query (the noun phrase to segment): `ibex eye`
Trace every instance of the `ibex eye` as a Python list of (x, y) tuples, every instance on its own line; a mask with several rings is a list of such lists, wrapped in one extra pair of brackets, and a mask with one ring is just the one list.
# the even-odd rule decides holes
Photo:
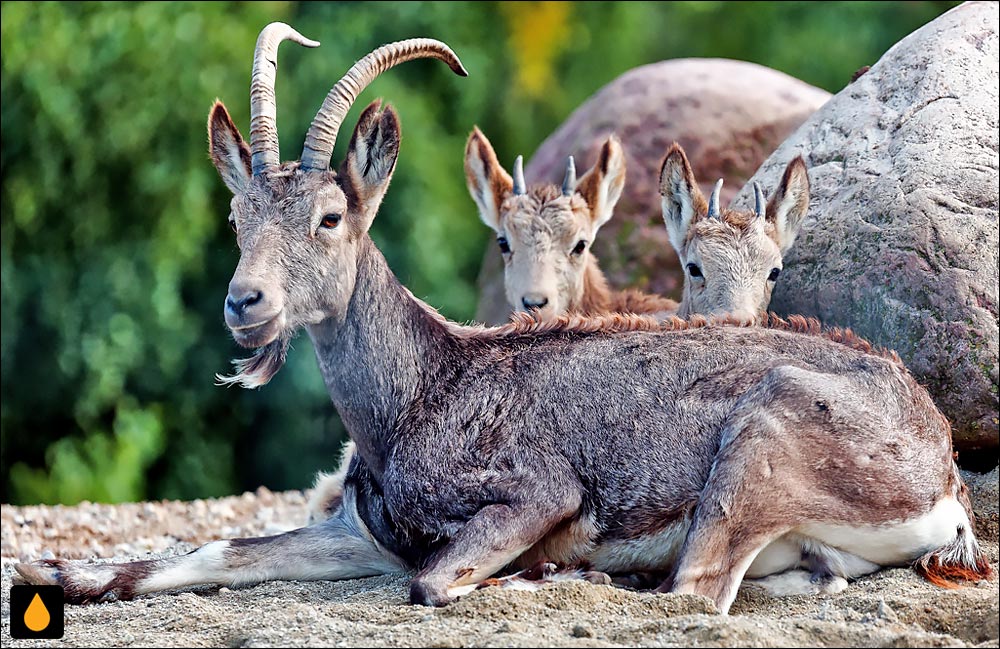
[(236, 223), (234, 219), (229, 219), (229, 224), (233, 232), (235, 233), (237, 232), (237, 228)]
[(586, 248), (587, 242), (581, 239), (576, 245), (572, 251), (573, 255), (579, 255), (583, 253)]
[(773, 268), (770, 273), (767, 280), (773, 282), (777, 280), (780, 274), (781, 269), (777, 268)]
[(498, 245), (500, 249), (503, 254), (509, 254), (511, 251), (509, 244), (506, 238), (500, 236), (497, 240)]
[(703, 276), (702, 272), (699, 266), (693, 263), (688, 263), (687, 268), (689, 273), (692, 278), (702, 278)]
[(338, 226), (341, 221), (342, 215), (336, 213), (332, 213), (324, 216), (321, 221), (320, 226), (327, 228), (334, 228)]

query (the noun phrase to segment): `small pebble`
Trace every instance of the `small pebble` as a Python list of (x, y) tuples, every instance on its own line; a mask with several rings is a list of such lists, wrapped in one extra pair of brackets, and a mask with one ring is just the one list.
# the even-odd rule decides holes
[(878, 618), (884, 620), (889, 623), (894, 623), (898, 622), (898, 617), (891, 607), (882, 599), (880, 598), (876, 613)]
[(571, 635), (577, 638), (591, 638), (595, 636), (591, 628), (585, 625), (575, 625), (572, 630)]

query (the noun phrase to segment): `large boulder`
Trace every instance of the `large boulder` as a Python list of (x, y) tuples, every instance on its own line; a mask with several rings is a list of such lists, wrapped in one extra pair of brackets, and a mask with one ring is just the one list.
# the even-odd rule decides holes
[[(562, 181), (567, 155), (575, 155), (580, 173), (594, 163), (601, 142), (613, 132), (623, 141), (627, 162), (626, 188), (612, 220), (602, 228), (593, 247), (613, 287), (631, 286), (679, 298), (682, 276), (662, 221), (657, 183), (659, 167), (671, 142), (678, 141), (685, 149), (706, 195), (720, 176), (726, 180), (721, 199), (729, 201), (765, 158), (802, 122), (829, 99), (830, 94), (777, 71), (751, 63), (722, 59), (684, 59), (659, 62), (633, 69), (608, 84), (577, 109), (557, 131), (545, 140), (529, 162), (525, 174), (528, 183)], [(502, 262), (492, 236), (483, 235), (488, 244), (480, 279), (481, 296), (477, 317), (483, 321), (495, 323), (506, 321), (510, 310), (504, 296)]]
[[(959, 5), (897, 43), (871, 69), (831, 99), (765, 162), (754, 178), (773, 190), (787, 161), (799, 153), (806, 158), (812, 186), (810, 210), (774, 293), (771, 309), (784, 314), (798, 313), (816, 316), (829, 325), (849, 326), (876, 344), (896, 350), (953, 423), (955, 444), (961, 450), (988, 449), (995, 465), (998, 434), (998, 136), (998, 6), (994, 1)], [(735, 202), (746, 207), (753, 199), (749, 184), (742, 189)]]

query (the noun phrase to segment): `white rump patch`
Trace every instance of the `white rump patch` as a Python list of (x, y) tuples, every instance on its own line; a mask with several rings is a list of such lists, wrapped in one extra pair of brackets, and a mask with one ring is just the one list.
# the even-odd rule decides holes
[(905, 521), (878, 526), (857, 526), (818, 524), (814, 523), (803, 526), (795, 530), (801, 535), (812, 538), (832, 547), (849, 553), (880, 566), (895, 566), (906, 565), (926, 553), (944, 546), (954, 540), (960, 528), (970, 529), (970, 523), (964, 508), (955, 498), (949, 496), (942, 499), (926, 514)]

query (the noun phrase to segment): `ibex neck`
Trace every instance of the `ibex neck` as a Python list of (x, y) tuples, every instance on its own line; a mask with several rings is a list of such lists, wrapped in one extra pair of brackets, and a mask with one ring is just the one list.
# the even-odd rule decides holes
[(609, 295), (610, 291), (607, 280), (599, 267), (597, 258), (589, 250), (584, 272), (583, 291), (581, 301), (579, 305), (570, 309), (584, 314), (600, 314), (608, 311), (610, 304)]
[(691, 289), (690, 282), (686, 276), (683, 279), (684, 284), (682, 294), (682, 299), (678, 307), (676, 315), (680, 318), (687, 319), (692, 315), (692, 309), (693, 301), (691, 295)]
[(385, 440), (395, 429), (400, 418), (417, 397), (424, 376), (434, 373), (452, 350), (452, 342), (444, 328), (396, 279), (383, 256), (366, 235), (359, 245), (356, 285), (346, 313), (342, 321), (331, 318), (308, 328), (329, 394), (360, 454), (376, 477), (382, 474), (387, 449)]

